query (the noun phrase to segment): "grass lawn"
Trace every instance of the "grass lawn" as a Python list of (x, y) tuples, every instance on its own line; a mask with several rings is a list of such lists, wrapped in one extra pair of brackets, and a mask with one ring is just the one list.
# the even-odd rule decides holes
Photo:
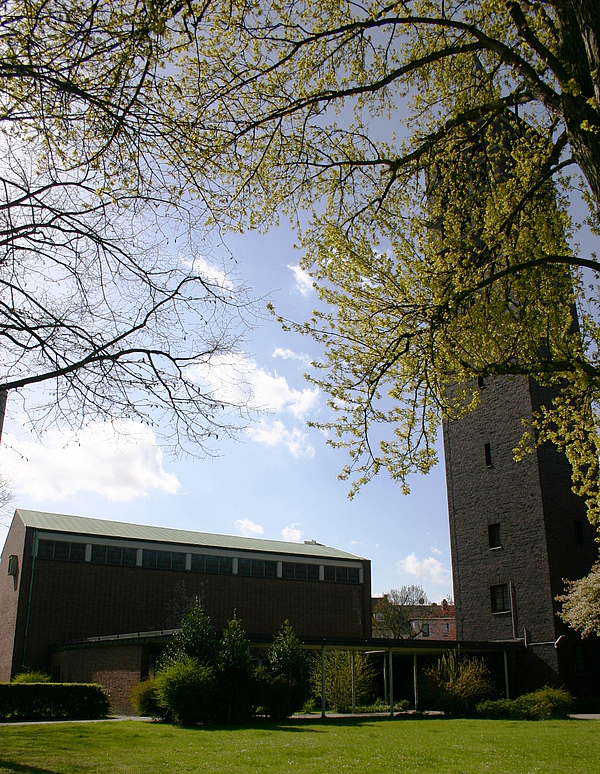
[(600, 720), (530, 722), (438, 719), (422, 720), (373, 718), (318, 721), (302, 720), (279, 723), (260, 722), (240, 728), (190, 729), (139, 721), (13, 726), (0, 726), (0, 773), (52, 774), (78, 772), (94, 772), (100, 774), (154, 774), (160, 772), (221, 772), (229, 774), (297, 772), (301, 774), (331, 772), (398, 772), (404, 774), (527, 774), (553, 772), (564, 774), (597, 774), (600, 770)]

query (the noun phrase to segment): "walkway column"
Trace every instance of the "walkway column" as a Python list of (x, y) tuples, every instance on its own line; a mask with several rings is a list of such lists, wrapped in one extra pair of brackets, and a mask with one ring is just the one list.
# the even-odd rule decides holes
[(355, 651), (351, 651), (351, 668), (352, 672), (351, 679), (352, 706), (352, 713), (355, 714), (356, 710), (356, 696), (355, 673)]
[(389, 695), (390, 713), (390, 717), (393, 717), (394, 711), (394, 699), (393, 676), (393, 658), (392, 649), (390, 648), (388, 652), (389, 667), (388, 671), (389, 679)]
[(387, 660), (385, 650), (383, 653), (383, 673), (384, 693), (383, 698), (385, 703), (389, 702), (388, 701), (388, 683), (387, 664)]
[(417, 658), (417, 654), (415, 651), (413, 658), (413, 672), (414, 694), (414, 707), (415, 711), (418, 711), (418, 677)]
[(321, 698), (321, 717), (324, 718), (326, 717), (325, 709), (326, 705), (325, 692), (325, 648), (323, 645), (321, 648), (321, 679), (322, 683)]
[(508, 661), (507, 656), (507, 652), (505, 649), (503, 652), (504, 675), (505, 681), (505, 694), (506, 700), (510, 698), (509, 684)]

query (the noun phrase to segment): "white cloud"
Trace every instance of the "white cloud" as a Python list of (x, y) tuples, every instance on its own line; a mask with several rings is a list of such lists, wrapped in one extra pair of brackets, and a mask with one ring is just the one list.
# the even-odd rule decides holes
[(287, 541), (297, 542), (301, 541), (304, 535), (304, 530), (299, 529), (300, 525), (299, 523), (292, 523), (294, 524), (287, 525), (281, 532), (282, 537)]
[(264, 534), (264, 528), (260, 525), (255, 523), (249, 519), (238, 519), (235, 523), (236, 528), (241, 535), (245, 537), (251, 537)]
[(245, 404), (254, 409), (287, 412), (298, 418), (304, 418), (316, 404), (319, 397), (319, 390), (307, 388), (298, 390), (290, 386), (285, 377), (274, 374), (258, 366), (255, 361), (241, 354), (229, 354), (211, 360), (210, 366), (196, 366), (192, 367), (197, 379), (208, 382), (213, 392), (213, 396), (226, 403)]
[(236, 287), (224, 271), (208, 261), (203, 256), (198, 255), (191, 261), (183, 259), (183, 263), (187, 265), (196, 275), (200, 275), (204, 280), (224, 290), (232, 290)]
[(293, 272), (296, 285), (296, 287), (303, 296), (307, 296), (314, 291), (313, 281), (309, 274), (303, 268), (296, 264), (297, 265), (288, 265), (288, 268)]
[(436, 555), (442, 555), (443, 552), (438, 548), (435, 546), (431, 546), (431, 548), (430, 550)]
[(290, 431), (280, 420), (269, 422), (263, 420), (257, 424), (252, 426), (247, 429), (247, 434), (252, 441), (269, 446), (284, 446), (294, 458), (312, 458), (315, 453), (314, 447), (309, 443), (307, 434), (300, 429), (296, 428)]
[(439, 560), (433, 557), (429, 557), (422, 561), (417, 558), (414, 552), (404, 559), (399, 561), (396, 566), (399, 573), (403, 573), (414, 576), (421, 582), (428, 581), (434, 584), (447, 584), (451, 581), (449, 572)]
[(272, 356), (275, 358), (280, 358), (286, 360), (296, 360), (301, 362), (308, 366), (311, 362), (310, 356), (304, 353), (297, 353), (292, 350), (288, 348), (283, 348), (279, 347), (274, 349)]
[(161, 453), (151, 429), (133, 421), (121, 421), (113, 423), (94, 422), (77, 432), (69, 430), (56, 430), (46, 433), (43, 445), (30, 437), (22, 438), (9, 433), (4, 436), (0, 456), (3, 471), (12, 481), (16, 491), (36, 501), (49, 500), (63, 501), (81, 492), (95, 492), (115, 501), (127, 501), (137, 497), (147, 495), (150, 490), (159, 490), (172, 494), (177, 492), (180, 484), (175, 475), (165, 472)]

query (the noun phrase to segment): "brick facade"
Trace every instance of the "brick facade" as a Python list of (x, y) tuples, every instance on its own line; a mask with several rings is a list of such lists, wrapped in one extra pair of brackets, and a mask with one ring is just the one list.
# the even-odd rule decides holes
[[(588, 522), (584, 502), (571, 492), (570, 468), (565, 457), (551, 447), (542, 447), (517, 464), (512, 455), (523, 433), (522, 418), (531, 419), (533, 413), (551, 395), (529, 378), (512, 378), (486, 379), (481, 392), (481, 406), (457, 423), (444, 423), (444, 438), (458, 640), (523, 640), (527, 642), (528, 662), (522, 666), (524, 689), (529, 681), (535, 687), (547, 682), (569, 685), (577, 694), (588, 690), (591, 672), (597, 673), (594, 651), (595, 643), (582, 641), (557, 618), (555, 596), (563, 591), (563, 578), (577, 579), (588, 573), (597, 555), (594, 530)], [(553, 644), (561, 634), (565, 636), (556, 649)]]
[[(277, 542), (282, 554), (274, 554), (274, 541), (245, 540), (238, 556), (278, 559), (278, 577), (260, 577), (182, 570), (91, 563), (90, 558), (91, 541), (134, 546), (140, 555), (144, 547), (186, 552), (218, 551), (234, 555), (235, 550), (227, 547), (227, 536), (209, 536), (219, 541), (216, 549), (209, 546), (177, 545), (186, 535), (180, 531), (173, 531), (174, 545), (90, 535), (49, 532), (24, 525), (17, 510), (0, 563), (0, 679), (7, 680), (25, 665), (51, 671), (51, 650), (56, 644), (87, 638), (173, 628), (178, 624), (181, 610), (196, 596), (201, 599), (216, 630), (222, 629), (235, 612), (250, 635), (272, 636), (288, 618), (296, 633), (303, 636), (367, 637), (371, 635), (371, 585), (369, 560), (322, 546)], [(91, 665), (91, 654), (103, 652), (105, 658), (116, 659), (116, 669), (126, 675), (135, 670), (139, 682), (141, 666), (130, 665), (131, 653), (121, 665), (116, 649), (87, 651), (85, 665), (76, 666), (81, 651), (55, 658), (54, 666), (60, 667), (60, 680), (72, 672), (86, 676), (103, 672), (101, 664)], [(86, 556), (76, 561), (42, 557), (35, 542), (44, 536), (65, 541), (74, 540), (86, 546)], [(321, 579), (282, 578), (281, 567), (284, 562), (319, 565)], [(326, 580), (326, 568), (351, 568), (360, 582), (341, 582)], [(18, 555), (19, 574), (16, 580), (6, 572), (9, 554)]]

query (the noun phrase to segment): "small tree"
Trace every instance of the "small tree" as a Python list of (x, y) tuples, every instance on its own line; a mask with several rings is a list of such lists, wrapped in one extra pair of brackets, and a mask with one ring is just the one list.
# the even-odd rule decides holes
[(251, 707), (252, 667), (249, 652), (249, 643), (241, 623), (234, 613), (234, 617), (229, 622), (221, 637), (216, 664), (218, 719), (229, 724), (242, 721), (250, 717), (251, 713)]
[[(327, 708), (339, 712), (349, 712), (352, 708), (352, 653), (345, 651), (325, 651), (325, 696)], [(355, 698), (358, 703), (367, 698), (371, 692), (375, 671), (367, 655), (360, 653), (354, 653), (354, 686)], [(311, 673), (311, 687), (316, 698), (321, 699), (322, 669), (321, 658), (314, 660)]]
[(192, 607), (182, 618), (180, 628), (175, 634), (162, 659), (161, 668), (188, 658), (194, 658), (199, 664), (210, 665), (215, 664), (217, 653), (217, 638), (209, 618), (198, 599), (196, 599)]
[(421, 585), (403, 586), (399, 589), (392, 589), (379, 600), (375, 606), (373, 618), (373, 630), (374, 636), (390, 638), (416, 638), (422, 631), (429, 613), (427, 596)]
[(268, 650), (267, 657), (269, 668), (272, 673), (282, 677), (287, 683), (292, 684), (300, 682), (306, 682), (308, 675), (308, 665), (306, 656), (300, 645), (300, 641), (294, 633), (289, 620), (285, 620)]
[(423, 687), (423, 699), (433, 708), (443, 710), (446, 714), (459, 715), (468, 715), (474, 708), (477, 703), (493, 696), (494, 686), (489, 672), (482, 659), (472, 658), (461, 658), (454, 652), (441, 656), (436, 665), (425, 669), (425, 681)]
[(268, 669), (260, 671), (256, 676), (259, 698), (259, 703), (268, 715), (275, 718), (286, 718), (301, 708), (309, 694), (308, 664), (306, 656), (301, 648), (299, 640), (293, 631), (290, 622), (286, 620), (273, 640), (267, 654)]

